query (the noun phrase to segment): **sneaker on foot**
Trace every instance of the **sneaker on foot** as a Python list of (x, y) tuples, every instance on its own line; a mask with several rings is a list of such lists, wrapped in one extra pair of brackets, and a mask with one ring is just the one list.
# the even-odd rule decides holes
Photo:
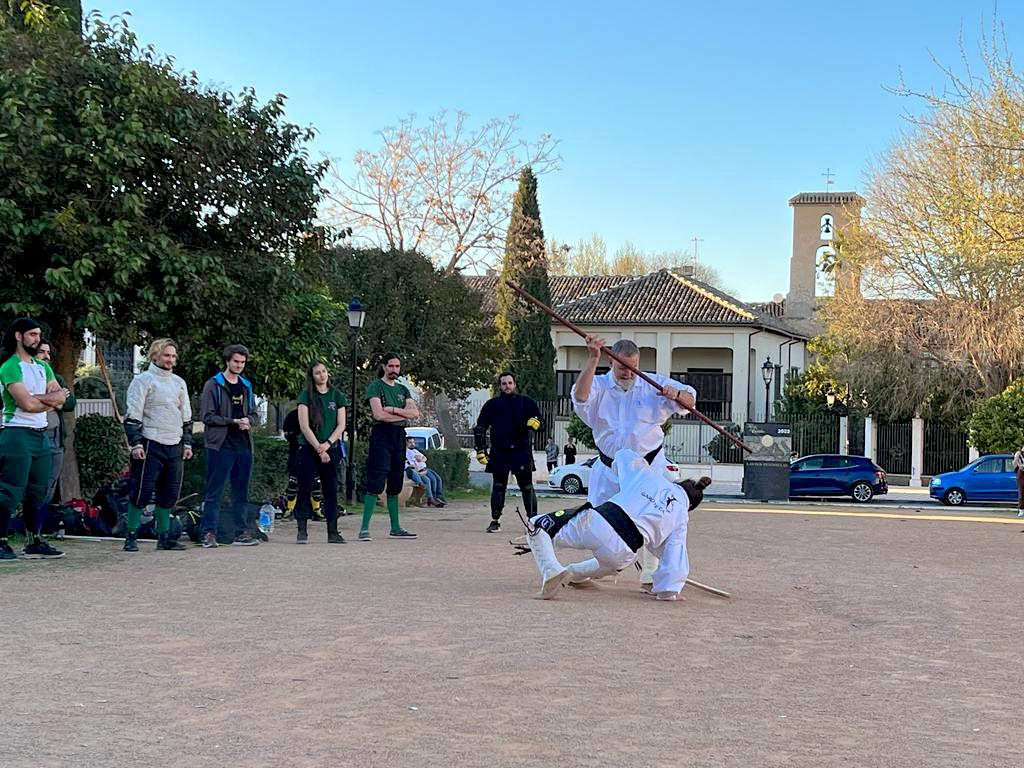
[(298, 531), (296, 538), (296, 544), (308, 544), (308, 533), (305, 531)]
[(407, 531), (404, 529), (400, 528), (389, 532), (390, 537), (406, 539), (417, 539), (417, 534)]
[(485, 531), (489, 533), (500, 532), (501, 528), (500, 522), (496, 520), (492, 520)]
[(16, 560), (18, 557), (7, 541), (0, 541), (0, 561), (7, 561)]
[(232, 543), (233, 546), (254, 546), (259, 544), (259, 542), (247, 533), (243, 533), (236, 536), (236, 537)]
[(218, 544), (215, 533), (211, 531), (203, 535), (202, 542), (202, 547), (207, 548), (215, 548), (219, 546), (219, 542)]
[(40, 540), (24, 545), (22, 556), (25, 559), (57, 559), (65, 556), (63, 552), (54, 548), (44, 541)]
[(269, 542), (269, 538), (268, 534), (262, 531), (257, 529), (255, 532), (255, 537), (261, 542)]
[(347, 543), (343, 536), (339, 533), (328, 534), (328, 543), (337, 544), (343, 544)]
[(368, 542), (372, 540), (369, 530), (361, 530), (358, 535), (358, 540)]
[(155, 549), (157, 551), (184, 551), (186, 548), (181, 542), (176, 539), (172, 539), (166, 535), (158, 539)]
[(1024, 509), (1020, 509), (1018, 512), (1017, 516), (1020, 517), (1024, 517)]
[(128, 552), (138, 552), (137, 538), (137, 534), (130, 533), (126, 535), (123, 547), (123, 551)]

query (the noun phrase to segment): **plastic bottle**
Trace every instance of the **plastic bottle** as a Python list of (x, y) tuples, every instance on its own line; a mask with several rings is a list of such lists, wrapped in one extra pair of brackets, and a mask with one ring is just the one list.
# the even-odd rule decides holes
[(56, 540), (64, 540), (66, 534), (64, 520), (60, 520), (58, 528), (56, 534)]
[(258, 526), (260, 531), (267, 534), (272, 533), (274, 526), (275, 514), (276, 510), (274, 506), (267, 501), (259, 510), (259, 519)]

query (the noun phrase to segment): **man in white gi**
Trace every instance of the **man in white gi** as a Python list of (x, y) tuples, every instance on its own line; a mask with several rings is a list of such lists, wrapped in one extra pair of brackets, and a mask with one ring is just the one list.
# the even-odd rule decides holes
[[(630, 449), (640, 455), (654, 469), (662, 473), (669, 463), (663, 449), (664, 434), (662, 426), (671, 416), (684, 413), (696, 403), (696, 390), (660, 374), (649, 374), (663, 387), (661, 392), (619, 362), (611, 360), (611, 370), (600, 376), (595, 375), (605, 342), (602, 338), (587, 336), (588, 360), (572, 389), (571, 398), (575, 413), (593, 430), (594, 440), (600, 453), (600, 461), (594, 463), (589, 479), (588, 502), (595, 507), (610, 499), (619, 489), (618, 478), (611, 468), (612, 459), (619, 450)], [(610, 350), (638, 370), (639, 366), (639, 349), (631, 340), (619, 340)], [(650, 584), (657, 563), (645, 549), (641, 584)]]
[[(661, 560), (652, 575), (652, 592), (660, 600), (676, 600), (682, 590), (689, 572), (686, 538), (689, 512), (701, 502), (704, 488), (710, 484), (710, 478), (672, 483), (635, 451), (624, 449), (616, 453), (612, 467), (619, 490), (607, 501), (595, 507), (588, 503), (575, 510), (562, 510), (532, 518), (528, 541), (542, 579), (540, 599), (551, 599), (563, 584), (580, 582), (613, 574), (631, 565), (641, 549), (649, 551)], [(593, 551), (592, 558), (563, 567), (554, 552), (554, 544), (566, 547)]]

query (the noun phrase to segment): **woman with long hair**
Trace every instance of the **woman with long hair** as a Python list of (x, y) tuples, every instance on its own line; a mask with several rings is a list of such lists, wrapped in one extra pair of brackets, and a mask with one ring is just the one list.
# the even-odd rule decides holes
[(307, 523), (312, 511), (311, 496), (315, 478), (320, 477), (323, 499), (321, 508), (327, 524), (329, 543), (346, 543), (337, 528), (338, 508), (338, 466), (341, 459), (341, 438), (345, 430), (347, 400), (341, 391), (330, 386), (328, 369), (324, 363), (314, 360), (307, 370), (304, 388), (298, 397), (298, 418), (300, 430), (296, 465), (297, 489), (297, 501), (294, 514), (298, 525), (297, 544), (305, 544), (308, 540)]

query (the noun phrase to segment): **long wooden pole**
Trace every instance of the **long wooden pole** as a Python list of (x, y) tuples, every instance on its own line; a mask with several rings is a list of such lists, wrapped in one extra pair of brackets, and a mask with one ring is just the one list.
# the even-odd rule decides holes
[[(577, 326), (531, 295), (513, 281), (505, 280), (506, 284), (524, 300), (546, 313), (552, 318), (583, 338), (587, 339), (587, 334)], [(695, 408), (691, 407), (686, 409), (694, 416), (717, 431), (742, 450), (752, 452), (751, 448), (746, 445), (733, 434), (700, 412)], [(603, 346), (601, 350), (611, 358), (631, 371), (637, 376), (661, 392), (664, 388), (652, 378), (639, 370), (614, 352), (608, 346)]]

